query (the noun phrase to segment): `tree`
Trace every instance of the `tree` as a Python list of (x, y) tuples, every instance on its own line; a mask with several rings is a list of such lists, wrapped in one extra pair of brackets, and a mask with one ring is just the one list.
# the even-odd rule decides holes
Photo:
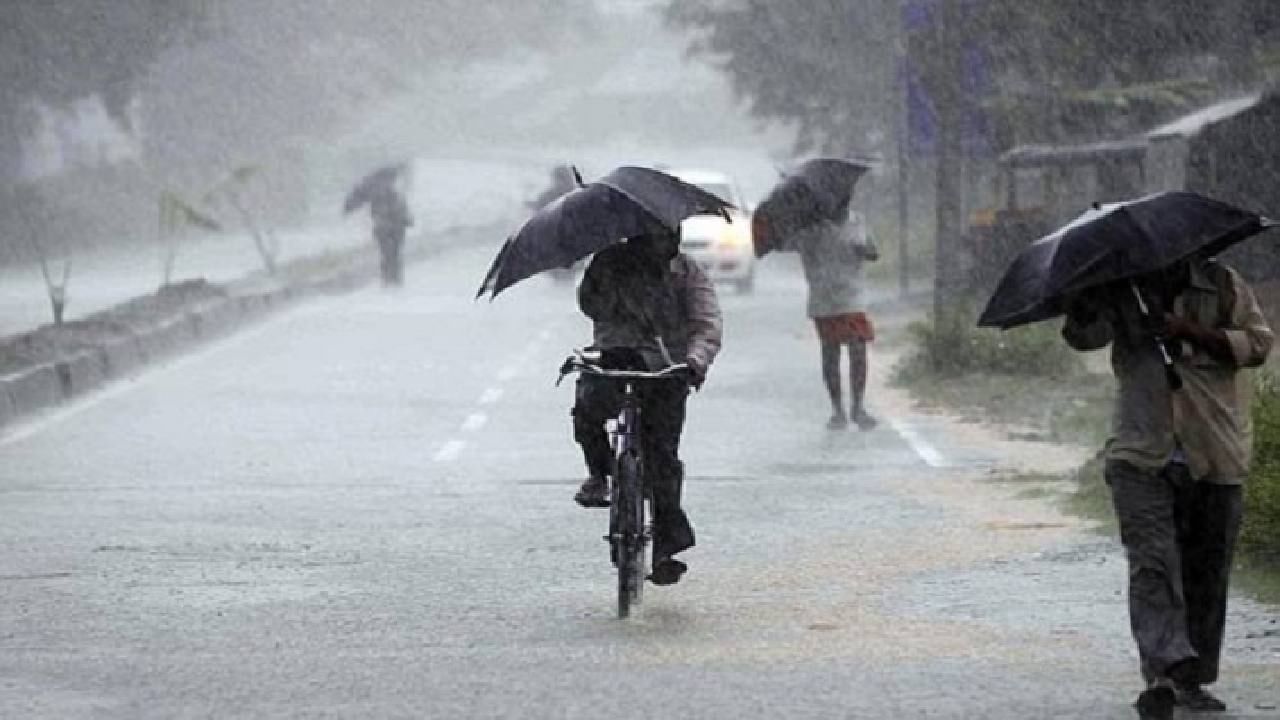
[[(946, 274), (952, 266), (946, 240), (961, 233), (961, 164), (970, 119), (981, 116), (996, 152), (1015, 142), (1051, 142), (1137, 132), (1231, 85), (1240, 86), (1255, 76), (1259, 56), (1280, 45), (1279, 20), (1270, 3), (1239, 0), (798, 0), (669, 0), (664, 12), (669, 23), (693, 32), (690, 51), (723, 69), (758, 118), (793, 123), (799, 129), (798, 151), (848, 152), (870, 136), (886, 137), (906, 79), (918, 81), (935, 135), (930, 152), (937, 161), (938, 279), (946, 289)], [(900, 42), (908, 59), (901, 79), (895, 77), (895, 42)]]
[(13, 180), (22, 138), (32, 102), (41, 101), (55, 108), (85, 97), (99, 96), (110, 115), (127, 127), (131, 119), (128, 110), (140, 80), (163, 49), (200, 28), (202, 1), (194, 0), (7, 0), (0, 10), (0, 66), (4, 71), (0, 84), (0, 185)]
[(668, 23), (693, 32), (689, 51), (725, 71), (736, 92), (747, 101), (753, 114), (762, 119), (796, 125), (798, 151), (853, 152), (866, 149), (868, 133), (890, 126), (893, 106), (886, 102), (894, 84), (897, 0), (854, 3), (837, 0), (744, 0), (725, 2), (719, 0), (672, 0), (664, 9)]
[[(1134, 117), (1134, 103), (1168, 114), (1179, 101), (1199, 97), (1200, 85), (1187, 90), (1169, 82), (1190, 78), (1206, 79), (1216, 86), (1246, 84), (1257, 75), (1259, 57), (1280, 47), (1280, 16), (1269, 3), (1244, 0), (806, 0), (670, 0), (664, 11), (670, 24), (694, 32), (690, 51), (723, 69), (760, 118), (797, 123), (801, 149), (834, 149), (889, 123), (877, 108), (891, 107), (895, 92), (894, 46), (905, 16), (906, 40), (914, 69), (922, 75), (934, 74), (936, 17), (953, 1), (962, 30), (958, 39), (989, 78), (985, 97), (966, 98), (991, 109), (1002, 141), (1017, 135), (1041, 141), (1060, 140), (1098, 128), (1097, 119), (1082, 116), (1109, 111), (1125, 120)], [(1159, 86), (1163, 92), (1127, 97), (1128, 107), (1105, 103), (1091, 91)], [(1137, 113), (1136, 122), (1148, 122), (1150, 113)], [(931, 77), (921, 77), (926, 86), (935, 85)], [(945, 89), (929, 86), (930, 95)]]

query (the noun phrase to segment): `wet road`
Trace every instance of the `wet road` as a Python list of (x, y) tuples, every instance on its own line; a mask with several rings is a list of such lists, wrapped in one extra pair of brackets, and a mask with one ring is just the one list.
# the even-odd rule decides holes
[[(753, 297), (724, 296), (727, 347), (706, 389), (692, 398), (686, 436), (687, 506), (700, 535), (685, 583), (647, 591), (641, 613), (625, 623), (614, 619), (602, 513), (581, 510), (569, 501), (582, 469), (567, 427), (571, 388), (551, 386), (565, 350), (587, 339), (568, 287), (534, 281), (487, 305), (468, 300), (490, 257), (477, 249), (415, 267), (402, 294), (373, 290), (315, 302), (0, 438), (0, 717), (867, 718), (1128, 718), (1137, 683), (1121, 592), (1125, 569), (1114, 545), (1010, 480), (1006, 467), (1050, 469), (1075, 461), (1069, 451), (995, 440), (981, 429), (915, 413), (898, 393), (878, 387), (872, 407), (887, 421), (874, 433), (828, 432), (810, 328), (801, 317), (801, 283), (782, 263), (769, 268)], [(1280, 717), (1280, 645), (1274, 613), (1241, 600), (1233, 618), (1222, 694), (1246, 717)], [(887, 342), (877, 353), (878, 386), (895, 348)], [(903, 316), (881, 313), (886, 330)]]

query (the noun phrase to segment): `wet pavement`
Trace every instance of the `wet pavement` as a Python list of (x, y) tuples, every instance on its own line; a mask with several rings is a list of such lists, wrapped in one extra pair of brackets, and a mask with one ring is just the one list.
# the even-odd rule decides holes
[[(582, 472), (569, 427), (570, 386), (551, 386), (564, 352), (587, 341), (587, 324), (574, 316), (571, 286), (536, 280), (488, 304), (469, 301), (490, 257), (478, 248), (415, 266), (402, 293), (374, 289), (305, 306), (0, 438), (0, 717), (879, 718), (1129, 718), (1138, 678), (1124, 611), (1124, 566), (1114, 543), (1001, 474), (1069, 468), (1081, 450), (1010, 441), (981, 427), (917, 413), (900, 392), (882, 387), (897, 346), (878, 347), (873, 408), (884, 421), (875, 432), (830, 432), (800, 280), (786, 260), (770, 264), (751, 297), (725, 292), (726, 349), (705, 390), (691, 398), (685, 444), (687, 507), (699, 534), (685, 582), (671, 588), (649, 588), (636, 618), (615, 620), (602, 512), (581, 511), (569, 500)], [(1275, 609), (1236, 599), (1221, 690), (1237, 717), (1280, 717), (1280, 648)], [(879, 316), (886, 332), (909, 316), (885, 310)]]

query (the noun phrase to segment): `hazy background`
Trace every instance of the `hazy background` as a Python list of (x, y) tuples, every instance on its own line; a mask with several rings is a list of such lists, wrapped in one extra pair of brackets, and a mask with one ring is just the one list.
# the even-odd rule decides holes
[(617, 0), (498, 0), (476, 3), (459, 0), (225, 0), (210, 4), (194, 0), (5, 0), (0, 29), (0, 116), (0, 263), (28, 263), (40, 245), (55, 256), (85, 249), (156, 242), (157, 197), (167, 191), (235, 226), (235, 216), (202, 196), (238, 168), (252, 168), (242, 195), (262, 224), (277, 229), (338, 222), (341, 197), (358, 177), (378, 164), (413, 159), (416, 169), (411, 199), (422, 226), (431, 229), (485, 222), (523, 210), (520, 204), (540, 190), (553, 162), (576, 162), (589, 178), (623, 162), (711, 167), (736, 174), (754, 198), (766, 191), (794, 139), (783, 122), (763, 129), (732, 95), (725, 77), (707, 64), (686, 58), (689, 36), (664, 22), (654, 3)]

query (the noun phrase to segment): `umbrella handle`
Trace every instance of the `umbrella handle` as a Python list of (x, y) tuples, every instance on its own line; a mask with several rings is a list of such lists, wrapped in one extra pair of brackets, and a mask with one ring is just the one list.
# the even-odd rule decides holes
[[(1182, 378), (1174, 366), (1173, 360), (1162, 338), (1156, 337), (1155, 342), (1160, 354), (1169, 388), (1174, 391), (1180, 390), (1183, 385)], [(1134, 281), (1130, 281), (1129, 285), (1142, 315), (1150, 320), (1151, 314), (1149, 307)]]

